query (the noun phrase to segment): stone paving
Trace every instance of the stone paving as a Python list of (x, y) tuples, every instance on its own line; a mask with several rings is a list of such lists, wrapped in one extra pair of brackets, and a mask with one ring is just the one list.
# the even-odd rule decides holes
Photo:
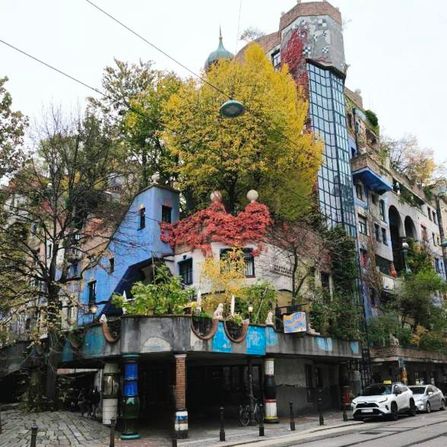
[[(21, 412), (17, 409), (10, 409), (2, 412), (3, 431), (0, 435), (0, 447), (30, 447), (31, 427), (35, 422), (39, 428), (36, 447), (108, 447), (110, 430), (99, 422), (86, 417), (82, 417), (77, 413), (63, 411), (26, 414)], [(189, 438), (184, 440), (178, 440), (178, 447), (185, 447), (234, 446), (258, 440), (278, 438), (290, 434), (288, 419), (279, 424), (265, 425), (265, 438), (258, 438), (258, 427), (240, 427), (235, 421), (226, 423), (226, 442), (219, 442), (219, 424), (217, 420), (210, 421), (197, 422), (190, 427)], [(150, 428), (141, 423), (140, 433), (143, 437), (139, 440), (125, 441), (120, 440), (117, 433), (115, 447), (168, 447), (173, 445), (168, 432), (152, 427)], [(314, 415), (296, 417), (296, 432), (307, 430), (319, 429), (318, 416)], [(352, 420), (343, 424), (341, 413), (325, 413), (326, 427), (353, 424)]]

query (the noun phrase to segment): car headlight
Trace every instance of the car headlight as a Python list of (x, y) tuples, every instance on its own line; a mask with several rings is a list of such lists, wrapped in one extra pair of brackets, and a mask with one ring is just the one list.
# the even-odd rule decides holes
[(379, 404), (387, 402), (388, 398), (386, 398), (377, 402), (378, 404), (379, 402)]

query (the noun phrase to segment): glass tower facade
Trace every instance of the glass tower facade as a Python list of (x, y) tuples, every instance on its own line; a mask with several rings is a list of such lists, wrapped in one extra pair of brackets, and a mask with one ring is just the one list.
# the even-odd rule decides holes
[(325, 145), (322, 165), (318, 175), (318, 187), (320, 210), (327, 219), (329, 226), (343, 225), (346, 230), (352, 237), (356, 237), (356, 224), (350, 160), (350, 152), (346, 125), (344, 87), (343, 78), (337, 75), (333, 70), (325, 69), (311, 63), (307, 63), (307, 71), (309, 79), (309, 108), (312, 130), (323, 140)]

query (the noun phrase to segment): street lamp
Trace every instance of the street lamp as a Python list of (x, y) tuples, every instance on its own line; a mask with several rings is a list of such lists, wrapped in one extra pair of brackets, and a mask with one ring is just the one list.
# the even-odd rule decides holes
[(235, 118), (240, 116), (245, 113), (245, 108), (243, 104), (241, 102), (231, 99), (222, 104), (219, 110), (222, 117), (227, 118)]
[(407, 274), (411, 273), (411, 271), (409, 267), (408, 266), (408, 262), (407, 258), (408, 254), (408, 251), (410, 247), (408, 243), (405, 240), (402, 244), (402, 248), (404, 264), (405, 272)]

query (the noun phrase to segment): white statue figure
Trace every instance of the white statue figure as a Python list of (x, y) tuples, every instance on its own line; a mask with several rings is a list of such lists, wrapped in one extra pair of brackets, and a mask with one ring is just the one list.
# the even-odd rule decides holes
[(99, 320), (100, 323), (102, 324), (106, 324), (107, 322), (107, 318), (105, 314), (102, 314)]
[(157, 172), (155, 172), (151, 177), (152, 184), (158, 184), (158, 183), (160, 179), (160, 174)]
[(210, 198), (212, 202), (221, 202), (222, 200), (222, 193), (219, 191), (214, 191), (210, 194)]
[(224, 308), (223, 303), (219, 303), (216, 309), (213, 314), (213, 318), (215, 319), (222, 320), (223, 318), (223, 310)]
[(393, 346), (400, 346), (400, 342), (399, 342), (398, 338), (397, 338), (392, 334), (390, 334), (390, 345)]
[(273, 320), (273, 312), (270, 310), (267, 315), (267, 317), (265, 321), (266, 326), (267, 325), (271, 325), (272, 326), (274, 325)]

